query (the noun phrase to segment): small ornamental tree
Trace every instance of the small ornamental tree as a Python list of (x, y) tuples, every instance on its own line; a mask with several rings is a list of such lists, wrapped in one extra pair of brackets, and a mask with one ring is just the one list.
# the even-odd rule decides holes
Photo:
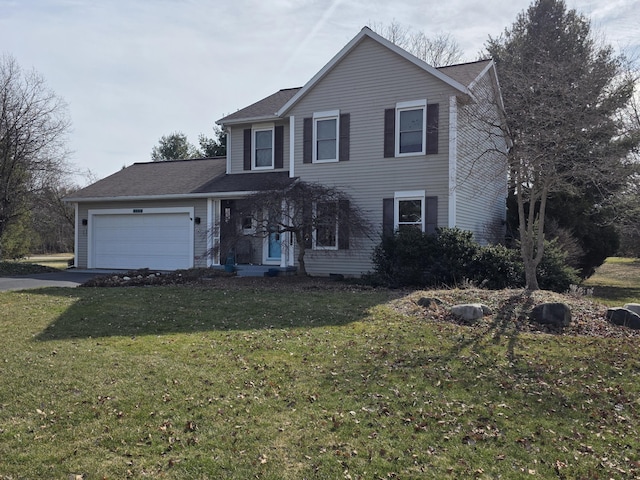
[(340, 249), (351, 249), (370, 234), (371, 227), (366, 217), (345, 192), (337, 188), (309, 182), (297, 181), (285, 187), (269, 189), (253, 194), (239, 202), (239, 208), (237, 215), (244, 219), (251, 219), (253, 227), (251, 236), (265, 238), (272, 234), (290, 234), (295, 238), (299, 275), (307, 275), (305, 256), (308, 250), (317, 246), (334, 246)]

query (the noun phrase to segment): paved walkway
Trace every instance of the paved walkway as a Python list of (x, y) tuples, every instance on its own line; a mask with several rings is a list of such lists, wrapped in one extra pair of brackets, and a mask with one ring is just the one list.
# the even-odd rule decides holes
[(47, 287), (75, 287), (98, 275), (102, 275), (107, 272), (91, 271), (80, 271), (69, 270), (57, 272), (5, 277), (0, 277), (0, 291), (20, 290)]

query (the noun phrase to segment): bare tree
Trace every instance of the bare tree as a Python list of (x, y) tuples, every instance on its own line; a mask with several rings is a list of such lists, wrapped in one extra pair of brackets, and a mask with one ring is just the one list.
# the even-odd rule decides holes
[(414, 31), (400, 24), (396, 20), (392, 20), (388, 25), (375, 23), (371, 25), (372, 29), (391, 42), (429, 64), (435, 67), (446, 66), (461, 62), (463, 56), (463, 52), (457, 42), (450, 34), (441, 32), (429, 37), (423, 31)]
[(11, 224), (29, 213), (31, 195), (56, 181), (66, 170), (66, 135), (70, 126), (65, 103), (46, 87), (44, 79), (35, 72), (23, 72), (15, 60), (9, 56), (1, 56), (0, 61), (0, 239)]
[(292, 235), (297, 249), (298, 275), (307, 275), (305, 263), (305, 254), (310, 248), (334, 249), (351, 249), (370, 234), (371, 226), (366, 217), (345, 192), (337, 188), (309, 182), (297, 181), (287, 187), (270, 189), (250, 195), (238, 203), (237, 216), (245, 221), (252, 220), (252, 236), (262, 238), (275, 234), (279, 235), (288, 234)]
[(633, 92), (633, 82), (623, 73), (621, 59), (613, 55), (611, 47), (598, 45), (591, 34), (589, 21), (574, 10), (567, 11), (563, 0), (536, 0), (500, 38), (488, 40), (488, 51), (496, 62), (503, 93), (508, 136), (512, 145), (508, 156), (512, 192), (517, 199), (518, 227), (522, 259), (524, 263), (527, 289), (538, 290), (537, 268), (544, 254), (545, 223), (549, 207), (558, 214), (572, 212), (573, 217), (582, 216), (586, 222), (592, 221), (607, 200), (626, 184), (630, 173), (627, 157), (632, 141), (625, 134), (617, 118), (619, 112), (626, 107)]

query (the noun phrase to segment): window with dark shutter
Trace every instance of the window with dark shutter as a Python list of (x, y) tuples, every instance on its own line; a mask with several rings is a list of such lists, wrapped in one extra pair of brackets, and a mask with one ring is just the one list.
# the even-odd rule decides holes
[(275, 127), (274, 132), (274, 167), (277, 169), (282, 169), (284, 162), (284, 126), (280, 125)]
[(345, 113), (340, 115), (339, 127), (340, 131), (339, 150), (339, 161), (348, 161), (350, 157), (350, 113)]
[(395, 157), (395, 117), (396, 113), (395, 108), (391, 109), (386, 109), (384, 116), (384, 158)]
[(343, 250), (349, 249), (350, 228), (349, 213), (350, 204), (348, 199), (338, 201), (339, 218), (338, 227), (338, 249)]
[(437, 197), (425, 197), (425, 233), (432, 234), (436, 233), (437, 225)]
[(252, 129), (244, 129), (243, 160), (243, 170), (251, 170), (252, 160)]
[(313, 139), (313, 118), (309, 117), (303, 119), (303, 163), (312, 163)]
[(428, 104), (427, 109), (427, 120), (426, 143), (426, 154), (438, 154), (438, 139), (439, 117), (439, 104)]
[(388, 236), (392, 236), (394, 232), (394, 198), (384, 198), (383, 201), (383, 209), (382, 230), (382, 234), (384, 237)]

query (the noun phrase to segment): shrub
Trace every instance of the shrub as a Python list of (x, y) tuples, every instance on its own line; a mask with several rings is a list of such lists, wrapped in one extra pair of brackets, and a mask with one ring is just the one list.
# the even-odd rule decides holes
[[(409, 229), (397, 232), (392, 236), (384, 237), (373, 253), (374, 273), (364, 278), (374, 284), (394, 287), (411, 286), (425, 287), (452, 286), (468, 281), (489, 289), (522, 288), (525, 284), (524, 268), (519, 250), (500, 245), (491, 245), (482, 247), (474, 241), (471, 232), (445, 228), (438, 230), (437, 234), (426, 234), (414, 229)], [(567, 291), (571, 284), (579, 283), (576, 270), (566, 265), (566, 254), (555, 241), (545, 242), (545, 253), (538, 269), (539, 288), (561, 292)]]
[(550, 290), (558, 292), (567, 292), (572, 284), (579, 284), (580, 281), (577, 270), (567, 265), (565, 251), (560, 247), (556, 241), (545, 242), (545, 248), (543, 257), (538, 267), (538, 281), (541, 289)]
[(479, 286), (491, 289), (498, 289), (523, 287), (525, 282), (524, 269), (520, 254), (518, 250), (497, 244), (484, 247), (479, 250), (474, 259), (473, 270), (470, 276)]

